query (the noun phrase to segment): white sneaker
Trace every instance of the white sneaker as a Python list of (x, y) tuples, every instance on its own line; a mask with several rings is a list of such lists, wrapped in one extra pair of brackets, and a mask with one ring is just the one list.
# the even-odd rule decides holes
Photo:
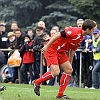
[(91, 89), (97, 89), (93, 87), (90, 87), (92, 88), (88, 88)]
[(85, 90), (86, 89), (89, 87), (85, 86)]

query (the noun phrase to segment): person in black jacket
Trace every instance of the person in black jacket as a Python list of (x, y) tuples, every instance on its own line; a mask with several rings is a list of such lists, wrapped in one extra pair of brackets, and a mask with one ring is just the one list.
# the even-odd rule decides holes
[(24, 39), (25, 33), (24, 35), (19, 27), (18, 29), (16, 29), (14, 33), (15, 33), (17, 40), (17, 45), (16, 49), (20, 49), (21, 47), (24, 43)]
[(44, 34), (44, 30), (43, 27), (39, 26), (37, 26), (36, 29), (36, 35), (34, 39), (33, 48), (35, 56), (34, 70), (35, 74), (34, 72), (35, 76), (35, 80), (36, 79), (40, 77), (40, 58), (41, 52), (40, 51), (43, 46), (44, 46), (45, 40), (43, 38)]
[[(5, 23), (0, 23), (0, 49), (7, 49), (8, 39), (6, 30)], [(3, 52), (5, 56), (5, 60), (4, 64), (8, 63), (7, 62), (8, 56), (7, 57), (8, 53), (9, 52), (4, 51), (6, 52)]]

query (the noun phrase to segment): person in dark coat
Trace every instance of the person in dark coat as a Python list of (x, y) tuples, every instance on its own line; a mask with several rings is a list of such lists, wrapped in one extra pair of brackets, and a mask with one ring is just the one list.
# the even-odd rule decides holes
[(45, 40), (43, 39), (44, 33), (43, 35), (44, 31), (44, 28), (40, 26), (37, 26), (36, 29), (36, 35), (34, 39), (33, 48), (35, 55), (35, 61), (34, 66), (34, 70), (35, 74), (34, 72), (35, 76), (35, 80), (36, 79), (40, 77), (40, 60), (41, 52), (40, 51), (43, 46), (44, 46)]
[[(6, 30), (5, 23), (0, 23), (0, 49), (7, 49), (8, 39)], [(5, 61), (4, 64), (8, 63), (7, 62), (8, 56), (8, 52), (4, 51), (6, 52), (2, 51), (3, 52), (5, 57)]]
[(16, 49), (20, 49), (21, 47), (24, 43), (24, 38), (25, 34), (23, 34), (20, 28), (19, 28), (14, 31), (16, 32), (14, 32), (17, 38), (17, 45)]

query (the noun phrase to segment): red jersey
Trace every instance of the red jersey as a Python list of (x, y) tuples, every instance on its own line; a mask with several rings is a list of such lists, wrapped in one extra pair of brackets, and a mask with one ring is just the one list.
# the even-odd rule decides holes
[(49, 47), (48, 52), (53, 52), (49, 49), (52, 48), (55, 50), (57, 50), (57, 52), (65, 52), (71, 49), (76, 50), (77, 50), (78, 46), (79, 48), (80, 41), (84, 40), (83, 39), (82, 32), (82, 28), (74, 27), (69, 27), (65, 28), (66, 29), (62, 32), (61, 33), (61, 37), (59, 38), (54, 42), (53, 42), (51, 46)]
[[(26, 50), (25, 45), (23, 45), (21, 49), (22, 52), (25, 52), (23, 56), (22, 64), (23, 63), (24, 64), (33, 63), (34, 61), (34, 52), (30, 51), (23, 51)], [(31, 47), (32, 47), (33, 43), (31, 40), (28, 44), (28, 47), (26, 48)]]

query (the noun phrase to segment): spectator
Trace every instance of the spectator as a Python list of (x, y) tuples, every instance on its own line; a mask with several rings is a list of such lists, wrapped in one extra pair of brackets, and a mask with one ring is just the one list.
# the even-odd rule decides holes
[(43, 38), (43, 34), (44, 30), (43, 27), (37, 26), (36, 29), (36, 35), (34, 39), (33, 48), (35, 55), (35, 62), (34, 66), (35, 78), (36, 79), (40, 77), (40, 59), (41, 51), (40, 51), (43, 46), (44, 46), (45, 40)]
[(14, 31), (16, 32), (14, 32), (17, 38), (17, 48), (15, 49), (20, 49), (21, 47), (24, 43), (23, 37), (24, 39), (25, 34), (23, 34), (20, 28), (19, 28)]
[[(18, 28), (14, 30), (14, 33), (16, 37), (16, 42), (17, 40), (16, 44), (15, 49), (20, 49), (23, 44), (24, 44), (24, 39), (23, 41), (24, 36), (20, 28)], [(8, 82), (11, 84), (14, 83), (18, 80), (19, 81), (18, 77), (19, 79), (19, 76), (18, 71), (19, 73), (18, 69), (20, 69), (18, 67), (14, 67), (13, 70), (14, 70), (13, 77), (11, 81), (12, 82)], [(22, 58), (22, 53), (21, 56)]]
[(31, 40), (29, 35), (25, 35), (24, 40), (24, 44), (21, 48), (21, 52), (23, 53), (23, 59), (20, 71), (21, 81), (21, 83), (28, 84), (29, 84), (28, 74), (27, 74), (29, 71), (30, 75), (30, 79), (31, 81), (34, 80), (33, 73), (33, 69), (32, 68), (34, 60), (34, 54), (31, 50), (30, 52), (29, 49), (32, 49), (33, 45), (33, 42)]
[(53, 26), (51, 30), (57, 30), (55, 31), (59, 32), (59, 27), (57, 26)]
[(17, 28), (18, 30), (18, 23), (15, 21), (14, 20), (11, 24), (11, 29), (14, 33)]
[[(84, 83), (83, 86), (83, 87), (87, 88), (92, 86), (92, 76), (91, 78), (92, 75), (92, 71), (88, 68), (91, 66), (93, 66), (92, 61), (92, 53), (87, 52), (87, 48), (86, 50), (87, 46), (88, 43), (90, 48), (90, 46), (92, 41), (90, 43), (86, 41), (92, 40), (92, 36), (88, 35), (87, 35), (85, 36), (84, 37), (84, 38), (82, 42), (80, 44), (79, 49), (80, 49), (84, 50), (85, 48), (85, 52), (82, 53), (82, 63), (83, 61), (82, 66), (82, 82)], [(76, 83), (77, 81), (77, 85), (79, 85), (79, 81), (80, 69), (80, 65), (79, 67), (80, 63), (80, 53), (78, 50), (76, 53), (76, 59), (77, 57), (76, 64), (76, 70), (77, 74), (76, 72), (78, 82), (77, 80)], [(82, 25), (84, 21), (83, 19), (78, 19), (77, 21), (77, 25), (78, 27), (82, 27)]]
[(82, 25), (84, 21), (83, 19), (78, 19), (77, 21), (77, 25), (78, 27), (82, 27)]
[[(17, 39), (14, 33), (15, 32), (9, 32), (8, 35), (9, 42), (8, 47), (8, 49), (16, 49), (17, 47)], [(10, 84), (15, 83), (16, 79), (18, 79), (18, 72), (17, 68), (18, 70), (17, 66), (13, 68), (10, 68), (9, 64), (8, 66), (8, 72), (11, 76), (12, 77), (9, 83)], [(14, 51), (10, 51), (9, 54), (9, 58), (13, 53)]]
[(17, 45), (17, 39), (14, 33), (15, 32), (9, 32), (8, 35), (9, 42), (8, 47), (8, 49), (15, 49)]
[(44, 22), (43, 21), (39, 21), (38, 24), (39, 27), (43, 27), (44, 30), (46, 27)]
[[(80, 63), (80, 56), (79, 58), (80, 52), (78, 50), (74, 56), (72, 65), (73, 69), (72, 76), (71, 77), (72, 81), (72, 85), (74, 85), (75, 82), (76, 86), (79, 86), (79, 71), (80, 65), (79, 67)], [(82, 25), (84, 21), (83, 19), (78, 19), (77, 22), (77, 27), (82, 27)], [(79, 47), (80, 47), (80, 46), (79, 45)]]
[(44, 21), (39, 21), (38, 24), (38, 26), (43, 27), (44, 31), (45, 32), (49, 34), (50, 32), (46, 27)]
[(31, 40), (34, 40), (35, 33), (34, 35), (33, 29), (28, 29), (27, 33), (30, 37)]
[(92, 74), (92, 89), (99, 89), (100, 87), (100, 41), (99, 30), (97, 29), (95, 29), (93, 33), (94, 38), (93, 42), (93, 46), (92, 50), (94, 54), (93, 61), (94, 69), (93, 67)]
[[(82, 53), (83, 56), (83, 67), (82, 67), (82, 73), (83, 75), (82, 74), (83, 82), (84, 82), (84, 86), (82, 87), (89, 88), (92, 87), (92, 71), (90, 67), (93, 67), (93, 53), (92, 52), (89, 52), (90, 51), (90, 48), (92, 44), (92, 36), (89, 35), (86, 35), (81, 43), (81, 46), (83, 46), (83, 48), (84, 48), (85, 52)], [(88, 51), (89, 50), (89, 51)]]
[[(0, 48), (3, 49), (7, 49), (8, 39), (6, 30), (5, 23), (0, 23)], [(4, 51), (6, 52), (3, 52), (5, 57), (5, 61), (4, 64), (8, 63), (7, 62), (8, 56), (8, 52)]]
[[(21, 29), (18, 27), (18, 23), (15, 21), (14, 20), (11, 24), (11, 31), (15, 32), (17, 29)], [(26, 33), (21, 31), (21, 32), (24, 36)]]

